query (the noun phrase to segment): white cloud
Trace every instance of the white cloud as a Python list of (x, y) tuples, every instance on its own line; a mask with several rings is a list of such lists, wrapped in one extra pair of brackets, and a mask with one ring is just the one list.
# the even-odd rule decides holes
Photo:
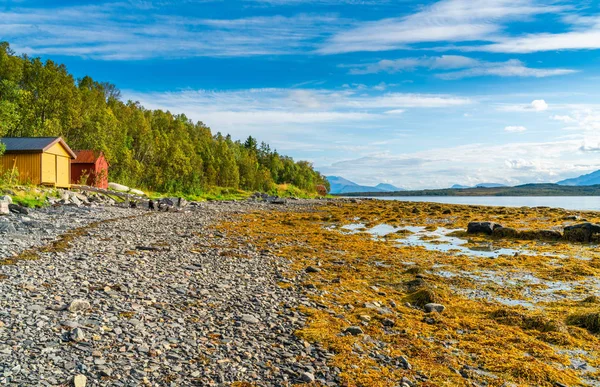
[[(355, 65), (344, 65), (340, 67), (350, 68), (349, 73), (357, 75), (379, 73), (381, 72), (394, 73), (406, 71), (412, 71), (418, 68), (426, 68), (437, 72), (436, 76), (443, 79), (453, 80), (470, 77), (485, 76), (516, 77), (534, 77), (539, 78), (553, 76), (570, 74), (577, 71), (569, 69), (553, 69), (531, 68), (524, 65), (521, 61), (513, 59), (503, 62), (489, 62), (463, 56), (453, 55), (443, 55), (438, 57), (429, 57), (425, 56), (416, 58), (405, 58), (393, 60), (381, 60), (375, 63)], [(447, 71), (449, 70), (460, 70), (458, 71)]]
[(152, 109), (163, 109), (175, 112), (183, 112), (192, 119), (202, 121), (217, 131), (228, 131), (243, 137), (257, 130), (271, 130), (275, 127), (283, 131), (298, 131), (297, 125), (342, 123), (357, 121), (367, 121), (374, 122), (385, 117), (402, 114), (407, 108), (450, 108), (474, 103), (471, 99), (449, 95), (392, 93), (390, 92), (365, 94), (362, 89), (329, 90), (325, 89), (289, 89), (267, 88), (229, 91), (185, 90), (177, 92), (159, 92), (141, 93), (130, 91), (123, 92), (126, 98), (139, 101), (145, 106)]
[(578, 149), (583, 152), (600, 152), (600, 143), (593, 145), (584, 144)]
[(497, 107), (497, 110), (511, 112), (539, 112), (547, 110), (549, 106), (544, 100), (533, 100), (530, 104), (524, 105), (501, 105)]
[(450, 80), (482, 76), (517, 77), (529, 77), (542, 78), (546, 77), (571, 74), (577, 71), (569, 69), (552, 69), (530, 68), (524, 65), (521, 61), (512, 59), (505, 62), (482, 62), (477, 66), (463, 70), (438, 74), (439, 78)]
[(563, 8), (556, 6), (539, 4), (535, 1), (511, 0), (489, 0), (483, 1), (461, 0), (442, 0), (424, 8), (420, 11), (406, 17), (385, 19), (373, 22), (365, 22), (355, 28), (345, 31), (339, 32), (329, 39), (318, 51), (324, 54), (329, 54), (362, 51), (380, 51), (406, 48), (416, 43), (493, 41), (502, 32), (502, 23), (508, 20), (522, 20), (537, 14), (557, 12)]
[(580, 50), (584, 49), (589, 50), (596, 49), (600, 49), (600, 26), (594, 26), (593, 29), (581, 31), (574, 31), (563, 33), (553, 34), (547, 33), (531, 34), (523, 37), (511, 38), (507, 38), (498, 43), (472, 48), (472, 50), (505, 53), (528, 53), (544, 51), (569, 50)]
[(533, 102), (532, 100), (531, 107), (536, 111), (544, 111), (548, 109), (548, 104), (543, 100), (534, 100)]
[(507, 126), (503, 129), (507, 132), (523, 132), (527, 130), (524, 126)]
[(118, 2), (89, 6), (61, 6), (49, 9), (22, 7), (14, 7), (0, 12), (0, 27), (2, 39), (11, 41), (16, 51), (36, 55), (65, 55), (108, 60), (129, 60), (153, 58), (184, 58), (204, 56), (212, 57), (278, 55), (284, 55), (312, 51), (319, 41), (348, 25), (348, 21), (343, 20), (334, 15), (322, 14), (317, 15), (303, 14), (292, 16), (258, 16), (235, 19), (205, 19), (189, 16), (175, 16), (154, 5), (149, 6), (142, 12), (135, 12), (135, 3)]
[(567, 125), (563, 129), (594, 134), (600, 132), (600, 109), (596, 108), (577, 107), (567, 115), (557, 115), (551, 116), (551, 119), (561, 122)]
[(328, 175), (340, 175), (351, 180), (369, 184), (388, 179), (395, 181), (398, 186), (405, 188), (433, 188), (448, 187), (456, 183), (474, 185), (486, 182), (495, 182), (510, 185), (529, 183), (555, 182), (567, 178), (600, 169), (600, 162), (595, 154), (580, 152), (581, 139), (568, 139), (570, 140), (527, 143), (509, 143), (500, 145), (476, 144), (430, 149), (425, 151), (401, 153), (399, 152), (379, 153), (354, 159), (341, 161), (326, 165), (318, 165), (319, 170)]
[(565, 123), (570, 124), (568, 123), (573, 123), (577, 122), (575, 119), (567, 115), (555, 115), (550, 117), (551, 119)]

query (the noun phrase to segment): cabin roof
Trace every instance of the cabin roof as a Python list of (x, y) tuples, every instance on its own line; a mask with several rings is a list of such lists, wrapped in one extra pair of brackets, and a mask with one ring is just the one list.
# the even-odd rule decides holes
[(60, 143), (71, 157), (75, 159), (76, 155), (61, 137), (1, 137), (0, 141), (6, 146), (5, 153), (32, 153), (43, 152), (45, 151), (57, 143)]
[(99, 158), (104, 157), (103, 151), (85, 150), (75, 150), (76, 158), (71, 162), (75, 164), (80, 164), (85, 163), (94, 164)]

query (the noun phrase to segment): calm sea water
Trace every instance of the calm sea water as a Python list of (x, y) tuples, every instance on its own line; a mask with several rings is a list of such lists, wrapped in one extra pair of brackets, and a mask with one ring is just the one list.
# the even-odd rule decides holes
[(496, 196), (481, 196), (477, 197), (467, 196), (447, 196), (443, 197), (427, 196), (415, 196), (413, 197), (375, 197), (375, 199), (386, 200), (393, 200), (413, 202), (427, 202), (451, 204), (477, 205), (492, 206), (521, 207), (525, 206), (529, 207), (544, 206), (556, 208), (562, 208), (570, 210), (589, 210), (600, 211), (600, 196), (560, 196), (532, 197), (518, 196), (520, 197)]

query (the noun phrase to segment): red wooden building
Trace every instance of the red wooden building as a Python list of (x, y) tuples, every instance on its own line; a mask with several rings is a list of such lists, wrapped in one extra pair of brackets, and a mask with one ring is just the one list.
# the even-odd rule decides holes
[[(71, 184), (79, 184), (83, 183), (92, 186), (105, 189), (108, 188), (108, 169), (109, 165), (102, 152), (90, 150), (82, 150), (78, 151), (75, 151), (77, 157), (71, 161)], [(87, 175), (87, 181), (82, 183), (82, 181)]]

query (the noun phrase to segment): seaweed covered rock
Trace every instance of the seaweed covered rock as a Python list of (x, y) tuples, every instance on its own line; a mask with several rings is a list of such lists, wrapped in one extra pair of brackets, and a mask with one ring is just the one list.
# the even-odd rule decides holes
[(469, 222), (467, 229), (467, 233), (474, 234), (483, 233), (488, 235), (492, 235), (495, 229), (504, 227), (502, 225), (492, 222)]
[(562, 235), (559, 231), (553, 230), (545, 229), (543, 230), (527, 230), (519, 232), (518, 238), (524, 240), (547, 240), (554, 241), (562, 239)]
[(493, 237), (498, 238), (517, 238), (519, 235), (519, 231), (513, 228), (509, 227), (498, 227), (494, 229), (492, 233)]
[(564, 228), (564, 238), (569, 241), (576, 242), (590, 242), (594, 234), (600, 233), (600, 225), (592, 223), (587, 222), (585, 223), (581, 223), (576, 225), (568, 226)]

